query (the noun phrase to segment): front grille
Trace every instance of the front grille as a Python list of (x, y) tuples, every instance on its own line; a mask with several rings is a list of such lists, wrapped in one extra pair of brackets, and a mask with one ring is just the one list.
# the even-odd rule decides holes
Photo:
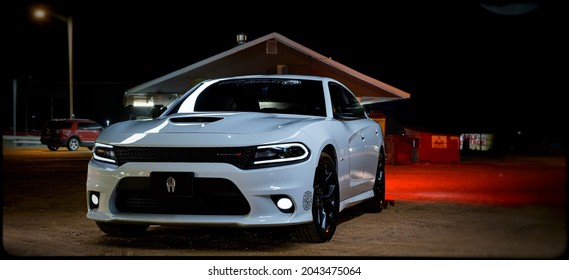
[(151, 148), (147, 147), (124, 147), (116, 146), (114, 150), (118, 165), (121, 165), (130, 162), (207, 162), (209, 163), (218, 162), (231, 164), (242, 169), (248, 166), (253, 155), (254, 147), (240, 147), (218, 148), (189, 148), (171, 147), (165, 148), (155, 147)]
[(160, 195), (152, 195), (151, 188), (150, 178), (144, 177), (129, 177), (121, 180), (117, 188), (117, 195), (115, 203), (116, 208), (121, 212), (140, 213), (171, 214), (217, 215), (245, 215), (250, 212), (250, 205), (234, 183), (226, 179), (216, 178), (194, 178), (192, 196)]

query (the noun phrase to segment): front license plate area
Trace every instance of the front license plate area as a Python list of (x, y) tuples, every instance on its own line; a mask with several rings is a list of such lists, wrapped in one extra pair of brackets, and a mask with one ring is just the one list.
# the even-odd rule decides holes
[(153, 196), (193, 196), (193, 190), (194, 172), (151, 172), (150, 176), (151, 186), (151, 192)]

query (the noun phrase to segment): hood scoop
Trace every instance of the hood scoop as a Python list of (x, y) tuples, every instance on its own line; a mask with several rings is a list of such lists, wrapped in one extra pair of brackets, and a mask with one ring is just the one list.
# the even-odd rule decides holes
[(189, 117), (182, 117), (172, 118), (171, 117), (170, 122), (175, 123), (210, 123), (224, 119), (220, 117), (213, 117), (195, 116), (191, 116)]

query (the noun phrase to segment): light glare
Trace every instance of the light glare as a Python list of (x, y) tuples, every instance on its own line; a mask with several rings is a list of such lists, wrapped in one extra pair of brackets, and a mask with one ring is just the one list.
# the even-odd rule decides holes
[(46, 17), (46, 14), (45, 10), (41, 9), (37, 9), (34, 11), (34, 15), (37, 19), (38, 18), (42, 19)]

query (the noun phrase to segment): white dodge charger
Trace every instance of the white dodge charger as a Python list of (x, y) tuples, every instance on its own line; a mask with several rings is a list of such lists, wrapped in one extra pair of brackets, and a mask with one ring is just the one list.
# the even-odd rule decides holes
[(385, 206), (385, 148), (383, 131), (379, 124), (368, 117), (363, 106), (349, 89), (337, 80), (325, 77), (294, 75), (256, 75), (214, 79), (202, 82), (191, 89), (158, 116), (150, 120), (134, 120), (117, 123), (104, 130), (97, 139), (89, 165), (86, 183), (87, 217), (95, 222), (105, 234), (119, 236), (141, 234), (152, 225), (185, 225), (247, 227), (287, 227), (295, 240), (310, 242), (325, 242), (332, 238), (338, 224), (339, 213), (348, 207), (362, 203), (372, 212), (380, 212)]

